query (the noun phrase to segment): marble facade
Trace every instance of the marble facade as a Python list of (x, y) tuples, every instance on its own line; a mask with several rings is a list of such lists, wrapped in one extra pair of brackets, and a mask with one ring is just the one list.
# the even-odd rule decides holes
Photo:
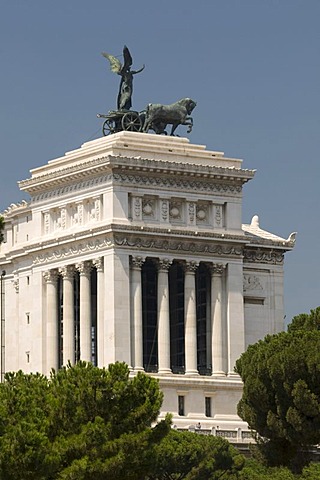
[(224, 431), (226, 436), (241, 442), (247, 437), (246, 426), (236, 415), (236, 405), (241, 395), (241, 380), (234, 372), (235, 361), (248, 345), (283, 328), (283, 271), (284, 253), (294, 247), (294, 236), (284, 239), (261, 229), (256, 215), (247, 226), (241, 220), (243, 185), (254, 177), (254, 170), (242, 169), (242, 160), (225, 157), (223, 153), (208, 151), (204, 146), (190, 144), (187, 139), (129, 132), (119, 133), (86, 143), (80, 148), (31, 171), (31, 177), (18, 183), (20, 189), (29, 194), (30, 201), (11, 205), (5, 212), (5, 241), (0, 248), (0, 263), (6, 274), (3, 279), (1, 376), (6, 371), (41, 372), (48, 375), (51, 369), (81, 359), (103, 366), (115, 361), (124, 361), (130, 366), (132, 374), (145, 370), (159, 379), (164, 395), (161, 417), (171, 411), (176, 428), (192, 428), (200, 422), (204, 430), (214, 432)]

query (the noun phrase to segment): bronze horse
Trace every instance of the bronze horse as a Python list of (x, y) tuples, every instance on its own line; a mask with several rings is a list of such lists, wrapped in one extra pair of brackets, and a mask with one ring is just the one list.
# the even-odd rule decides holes
[(185, 125), (189, 126), (187, 133), (191, 132), (193, 124), (193, 120), (191, 114), (196, 105), (196, 102), (189, 98), (184, 98), (170, 105), (154, 104), (149, 104), (146, 109), (145, 118), (143, 129), (143, 132), (148, 132), (149, 129), (153, 130), (158, 134), (167, 134), (165, 129), (168, 124), (172, 124), (172, 127), (170, 135), (173, 136), (176, 129), (179, 125)]

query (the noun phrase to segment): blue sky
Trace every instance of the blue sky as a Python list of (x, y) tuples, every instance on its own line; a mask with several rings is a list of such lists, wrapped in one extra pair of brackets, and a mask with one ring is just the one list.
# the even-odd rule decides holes
[[(226, 156), (242, 158), (244, 168), (257, 169), (256, 177), (244, 187), (243, 221), (248, 224), (254, 214), (259, 214), (261, 227), (286, 238), (293, 231), (298, 231), (295, 249), (286, 255), (285, 278), (285, 307), (287, 319), (320, 305), (319, 254), (320, 222), (318, 212), (320, 204), (319, 174), (320, 170), (320, 0), (164, 0), (160, 2), (123, 0), (119, 2), (95, 0), (0, 0), (0, 100), (1, 183), (0, 210), (25, 197), (19, 192), (16, 182), (29, 177), (29, 170), (78, 147), (86, 141), (100, 136), (101, 122), (95, 115), (115, 108), (119, 77), (110, 72), (107, 61), (101, 56), (102, 50), (120, 56), (124, 44), (128, 45), (133, 56), (135, 69), (146, 63), (145, 71), (135, 78), (133, 101), (133, 109), (142, 110), (149, 102), (170, 103), (184, 96), (193, 98), (198, 102), (194, 114), (194, 130), (189, 136), (191, 142), (207, 145), (207, 149), (224, 151)], [(182, 128), (178, 133), (183, 136), (186, 132)]]

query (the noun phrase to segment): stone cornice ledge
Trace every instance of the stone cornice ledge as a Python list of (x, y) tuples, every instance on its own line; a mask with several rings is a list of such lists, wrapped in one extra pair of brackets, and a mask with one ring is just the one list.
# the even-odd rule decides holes
[(202, 165), (185, 162), (181, 163), (168, 161), (144, 159), (140, 157), (125, 157), (108, 155), (76, 163), (70, 166), (56, 167), (48, 166), (48, 171), (44, 168), (42, 169), (43, 173), (36, 173), (30, 178), (18, 182), (19, 188), (24, 191), (30, 193), (68, 183), (77, 181), (115, 170), (135, 172), (154, 172), (164, 175), (181, 175), (209, 179), (214, 179), (222, 181), (236, 181), (242, 184), (253, 178), (255, 170), (244, 169), (233, 167), (224, 167), (212, 165)]
[(191, 376), (175, 374), (169, 374), (161, 375), (157, 373), (147, 373), (160, 381), (160, 387), (166, 386), (170, 387), (174, 386), (178, 389), (185, 388), (193, 389), (201, 386), (205, 388), (211, 387), (212, 388), (220, 388), (236, 390), (242, 391), (243, 385), (241, 378), (237, 376), (229, 377), (220, 377), (196, 375)]

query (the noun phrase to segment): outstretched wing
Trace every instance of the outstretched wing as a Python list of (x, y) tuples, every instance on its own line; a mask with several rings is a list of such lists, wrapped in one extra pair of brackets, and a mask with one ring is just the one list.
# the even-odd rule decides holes
[(102, 55), (106, 58), (107, 58), (110, 64), (111, 71), (118, 74), (119, 73), (121, 72), (122, 66), (121, 62), (114, 56), (110, 54), (103, 52), (102, 51)]
[(124, 64), (123, 69), (126, 70), (130, 67), (132, 66), (133, 61), (131, 55), (127, 46), (125, 45), (123, 49)]

